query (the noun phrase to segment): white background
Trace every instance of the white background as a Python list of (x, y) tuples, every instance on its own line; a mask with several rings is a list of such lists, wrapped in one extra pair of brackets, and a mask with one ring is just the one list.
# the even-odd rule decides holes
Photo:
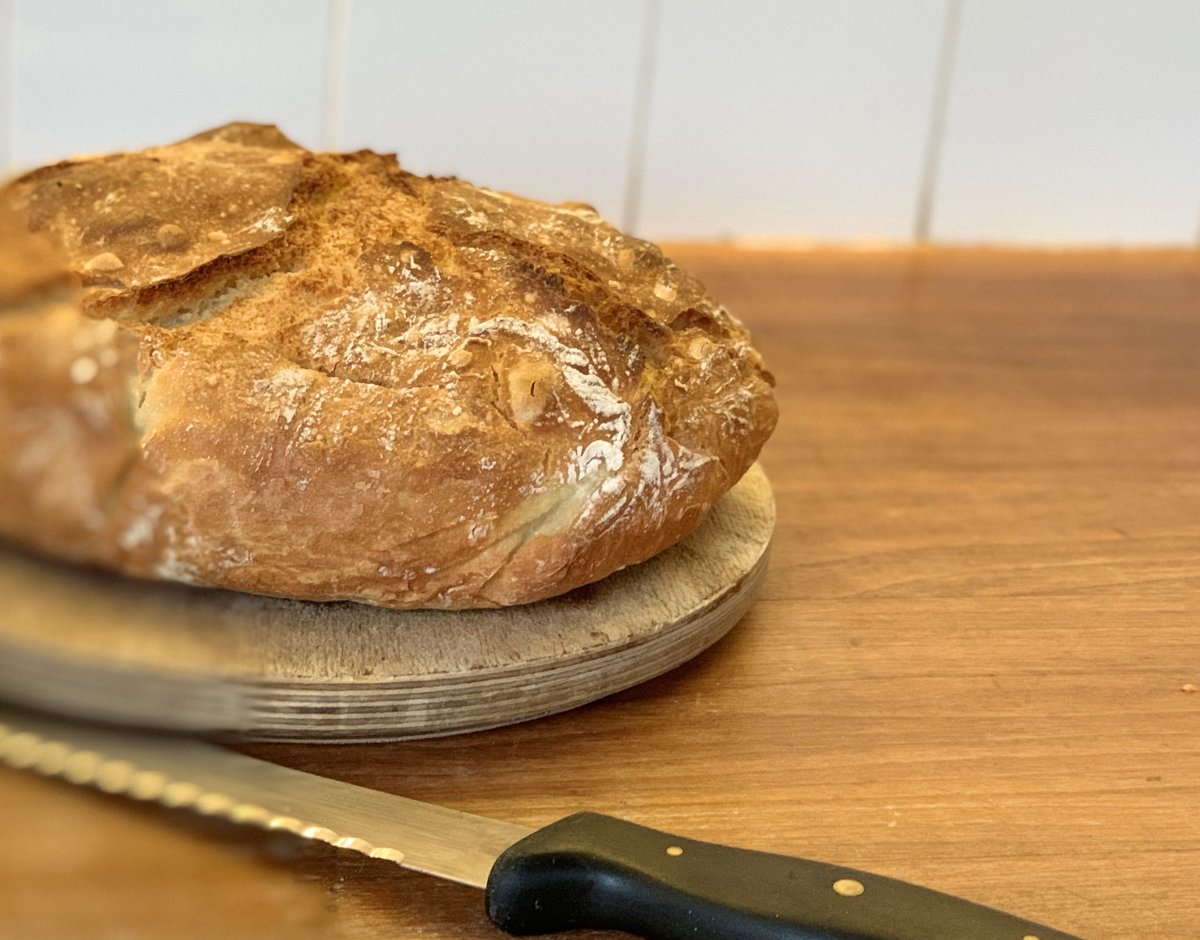
[(9, 172), (67, 156), (165, 143), (235, 118), (271, 122), (308, 147), (395, 151), (409, 169), (457, 176), (542, 199), (591, 201), (607, 216), (653, 239), (767, 239), (847, 242), (906, 241), (917, 231), (923, 201), (934, 241), (1041, 244), (1197, 244), (1200, 216), (1200, 1), (1179, 0), (468, 0), (0, 0), (0, 170)]

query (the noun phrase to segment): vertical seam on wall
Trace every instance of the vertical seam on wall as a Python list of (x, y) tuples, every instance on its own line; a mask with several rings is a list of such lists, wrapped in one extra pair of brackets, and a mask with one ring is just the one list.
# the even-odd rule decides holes
[(0, 176), (11, 172), (14, 153), (13, 142), (15, 94), (16, 52), (15, 33), (16, 29), (15, 0), (0, 0)]
[(320, 147), (327, 151), (339, 150), (345, 97), (345, 84), (347, 29), (349, 14), (349, 0), (328, 0), (327, 30), (323, 84), (323, 96), (320, 135)]
[(930, 241), (934, 205), (943, 147), (950, 94), (959, 37), (963, 0), (947, 0), (947, 4), (931, 107), (929, 128), (920, 180), (913, 227), (913, 240), (920, 245)]
[(635, 91), (621, 222), (624, 231), (634, 234), (639, 222), (646, 166), (650, 110), (656, 71), (659, 28), (662, 12), (662, 0), (643, 0), (644, 5), (640, 53), (635, 76)]

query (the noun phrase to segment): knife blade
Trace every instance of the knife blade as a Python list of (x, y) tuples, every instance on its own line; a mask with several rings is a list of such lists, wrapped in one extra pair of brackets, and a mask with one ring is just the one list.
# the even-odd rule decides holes
[(537, 830), (444, 808), (275, 765), (197, 740), (160, 733), (89, 725), (0, 705), (0, 762), (110, 792), (320, 840), (428, 874), (484, 889), (488, 915), (501, 930), (520, 935), (584, 928), (621, 930), (652, 940), (739, 938), (764, 940), (1080, 940), (1073, 936), (969, 901), (882, 876), (826, 863), (689, 840), (601, 814), (581, 812)]

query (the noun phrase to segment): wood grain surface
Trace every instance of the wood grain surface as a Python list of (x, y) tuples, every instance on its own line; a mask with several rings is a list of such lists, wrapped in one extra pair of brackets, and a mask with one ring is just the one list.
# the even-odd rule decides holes
[[(777, 376), (783, 420), (763, 459), (775, 489), (779, 516), (771, 567), (759, 604), (727, 639), (667, 676), (567, 714), (470, 736), (391, 745), (256, 745), (251, 753), (291, 766), (534, 826), (585, 806), (695, 837), (826, 859), (940, 887), (1094, 940), (1185, 940), (1200, 922), (1200, 692), (1200, 529), (1200, 257), (1186, 253), (743, 253), (719, 247), (676, 251), (750, 325)], [(0, 937), (494, 937), (478, 893), (315, 844), (141, 805), (4, 770), (0, 775)]]

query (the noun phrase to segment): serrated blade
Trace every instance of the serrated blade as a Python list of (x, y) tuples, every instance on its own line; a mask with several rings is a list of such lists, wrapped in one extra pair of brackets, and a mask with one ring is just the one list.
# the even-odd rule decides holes
[(279, 829), (398, 863), (404, 867), (476, 887), (483, 888), (498, 854), (533, 830), (517, 825), (485, 818), (289, 769), (190, 738), (88, 725), (0, 705), (0, 762), (141, 800), (150, 800), (269, 829)]

